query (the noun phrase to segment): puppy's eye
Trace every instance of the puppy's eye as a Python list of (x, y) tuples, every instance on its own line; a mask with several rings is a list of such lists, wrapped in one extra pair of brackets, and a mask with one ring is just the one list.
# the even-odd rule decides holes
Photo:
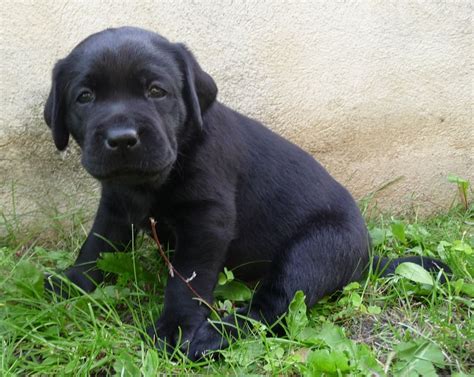
[(77, 98), (77, 102), (84, 104), (92, 102), (95, 98), (94, 93), (88, 90), (85, 90), (81, 92)]
[(163, 89), (155, 85), (151, 85), (149, 88), (147, 93), (148, 97), (155, 98), (162, 98), (166, 96), (167, 94), (167, 92)]

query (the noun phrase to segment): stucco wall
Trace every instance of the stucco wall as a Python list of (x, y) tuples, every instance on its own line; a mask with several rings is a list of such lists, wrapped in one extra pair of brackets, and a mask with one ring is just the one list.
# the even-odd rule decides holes
[(0, 9), (1, 23), (0, 200), (2, 213), (12, 213), (12, 187), (15, 193), (16, 213), (23, 216), (41, 208), (42, 212), (53, 210), (59, 202), (69, 208), (93, 206), (98, 188), (82, 171), (74, 147), (63, 156), (56, 152), (42, 118), (42, 107), (49, 88), (50, 71), (55, 61), (68, 53), (72, 47), (89, 34), (110, 26), (133, 25), (155, 30), (174, 41), (183, 41), (194, 51), (201, 64), (215, 79), (220, 90), (219, 100), (259, 120), (300, 145), (319, 159), (333, 175), (350, 188), (356, 198), (361, 198), (391, 181), (397, 180), (375, 196), (382, 207), (400, 210), (415, 204), (429, 211), (445, 207), (451, 203), (455, 191), (445, 180), (447, 173), (454, 173), (473, 180), (472, 72), (472, 4), (468, 1), (276, 1), (98, 1), (18, 1), (4, 0)]

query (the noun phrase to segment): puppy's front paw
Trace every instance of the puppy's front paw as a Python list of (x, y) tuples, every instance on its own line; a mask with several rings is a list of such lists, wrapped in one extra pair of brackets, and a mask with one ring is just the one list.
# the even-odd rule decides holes
[(200, 326), (195, 333), (190, 345), (188, 352), (188, 357), (194, 361), (199, 359), (215, 351), (228, 347), (229, 343), (230, 334), (227, 327), (222, 326), (222, 324), (214, 324), (206, 320)]
[(46, 275), (44, 279), (44, 284), (45, 292), (49, 292), (61, 298), (67, 299), (78, 294), (79, 291), (78, 288), (73, 285), (73, 283), (57, 276), (51, 275)]
[(103, 273), (97, 269), (87, 273), (74, 267), (72, 267), (62, 273), (64, 277), (63, 279), (57, 276), (49, 275), (45, 276), (44, 284), (45, 290), (53, 293), (61, 297), (66, 299), (79, 293), (81, 289), (86, 292), (91, 292), (96, 288), (97, 284), (103, 280)]
[(156, 322), (156, 324), (147, 328), (147, 333), (150, 338), (157, 349), (164, 351), (171, 355), (175, 352), (178, 346), (184, 354), (188, 352), (189, 345), (197, 326), (193, 326), (179, 325), (176, 321), (161, 319)]

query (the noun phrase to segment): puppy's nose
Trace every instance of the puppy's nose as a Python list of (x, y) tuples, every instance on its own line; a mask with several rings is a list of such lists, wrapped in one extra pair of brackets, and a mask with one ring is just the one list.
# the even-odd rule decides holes
[(119, 128), (115, 129), (111, 129), (107, 130), (105, 137), (105, 145), (107, 149), (112, 150), (124, 150), (136, 148), (139, 144), (139, 138), (138, 134), (136, 130), (132, 128)]

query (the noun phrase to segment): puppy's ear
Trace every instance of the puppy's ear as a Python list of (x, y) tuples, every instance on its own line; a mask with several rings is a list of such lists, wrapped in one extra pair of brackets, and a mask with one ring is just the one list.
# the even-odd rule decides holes
[(61, 73), (61, 62), (58, 62), (53, 70), (52, 86), (44, 108), (44, 117), (45, 121), (52, 132), (54, 142), (58, 150), (63, 150), (67, 147), (69, 139), (69, 133), (65, 121), (65, 107), (66, 105), (64, 95), (64, 84)]
[(182, 44), (177, 44), (178, 58), (184, 74), (184, 80), (183, 95), (187, 105), (188, 112), (188, 117), (201, 128), (203, 125), (202, 115), (215, 100), (217, 95), (218, 90), (216, 84), (210, 75), (203, 71), (191, 52)]

